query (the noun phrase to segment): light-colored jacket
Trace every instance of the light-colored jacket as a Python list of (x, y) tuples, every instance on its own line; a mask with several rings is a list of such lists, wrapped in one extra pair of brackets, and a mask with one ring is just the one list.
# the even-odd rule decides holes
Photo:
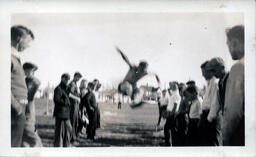
[(245, 136), (244, 133), (244, 122), (244, 70), (244, 59), (241, 59), (236, 63), (232, 66), (227, 82), (226, 86), (225, 99), (223, 116), (222, 127), (223, 141), (223, 145), (244, 145)]

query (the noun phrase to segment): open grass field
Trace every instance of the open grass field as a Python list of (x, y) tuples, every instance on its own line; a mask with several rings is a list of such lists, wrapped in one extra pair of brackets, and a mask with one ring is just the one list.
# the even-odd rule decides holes
[[(145, 104), (145, 105), (135, 109), (131, 109), (128, 104), (123, 104), (121, 110), (117, 110), (117, 104), (109, 103), (100, 103), (101, 121), (101, 127), (96, 132), (96, 138), (94, 141), (86, 139), (86, 134), (82, 134), (75, 145), (77, 147), (98, 147), (121, 146), (160, 146), (164, 141), (164, 137), (163, 130), (159, 131), (156, 131), (155, 128), (158, 118), (158, 108), (157, 104)], [(52, 147), (54, 139), (54, 125), (55, 121), (51, 114), (49, 115), (43, 115), (44, 112), (39, 110), (44, 110), (41, 104), (36, 106), (37, 113), (37, 125), (39, 136), (40, 136), (45, 147)], [(163, 128), (164, 121), (161, 124), (161, 128)]]

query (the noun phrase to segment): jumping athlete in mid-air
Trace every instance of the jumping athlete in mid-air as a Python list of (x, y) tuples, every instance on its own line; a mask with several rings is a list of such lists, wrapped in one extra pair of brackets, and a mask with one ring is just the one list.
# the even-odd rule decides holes
[(120, 54), (125, 62), (128, 64), (129, 68), (129, 70), (124, 79), (119, 85), (118, 88), (118, 92), (124, 95), (126, 95), (130, 97), (132, 101), (133, 102), (129, 105), (133, 108), (138, 107), (145, 103), (143, 100), (144, 91), (143, 88), (138, 88), (137, 86), (137, 82), (142, 78), (147, 75), (154, 75), (158, 84), (159, 87), (155, 88), (152, 88), (152, 91), (157, 91), (160, 87), (160, 80), (158, 76), (154, 73), (150, 73), (147, 71), (148, 65), (149, 64), (145, 61), (141, 61), (138, 66), (136, 65), (131, 64), (127, 57), (120, 49), (116, 47), (116, 49)]

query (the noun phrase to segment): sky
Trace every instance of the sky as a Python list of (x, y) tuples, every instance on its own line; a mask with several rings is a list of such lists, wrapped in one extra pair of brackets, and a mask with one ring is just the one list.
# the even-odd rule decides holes
[[(226, 44), (226, 39), (225, 30), (235, 25), (243, 24), (243, 14), (237, 13), (210, 13), (54, 13), (12, 14), (11, 25), (22, 25), (26, 26), (32, 30), (35, 36), (35, 40), (31, 43), (29, 48), (22, 54), (22, 62), (28, 61), (36, 64), (39, 68), (35, 75), (40, 79), (42, 88), (49, 84), (55, 87), (60, 81), (61, 73), (67, 72), (72, 76), (77, 71), (81, 72), (84, 78), (90, 81), (97, 77), (103, 85), (108, 87), (115, 86), (123, 79), (128, 70), (127, 66), (115, 49), (117, 45), (127, 56), (132, 64), (138, 64), (140, 60), (146, 60), (149, 65), (148, 70), (158, 74), (164, 87), (170, 81), (186, 82), (191, 79), (195, 80), (198, 86), (201, 87), (206, 83), (202, 76), (200, 66), (203, 62), (214, 57), (222, 57), (226, 64), (227, 70), (229, 70), (233, 63)], [(147, 77), (140, 81), (143, 84), (148, 83), (155, 86), (156, 82), (154, 78)]]

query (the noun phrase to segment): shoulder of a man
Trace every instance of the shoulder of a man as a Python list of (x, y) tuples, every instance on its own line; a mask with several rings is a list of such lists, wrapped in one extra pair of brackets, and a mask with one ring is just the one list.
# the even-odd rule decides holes
[(62, 92), (60, 91), (62, 90), (59, 84), (54, 90), (54, 93), (58, 92)]
[(232, 71), (232, 73), (235, 72), (243, 72), (244, 70), (244, 62), (243, 61), (239, 61), (235, 63), (231, 68), (230, 74)]

